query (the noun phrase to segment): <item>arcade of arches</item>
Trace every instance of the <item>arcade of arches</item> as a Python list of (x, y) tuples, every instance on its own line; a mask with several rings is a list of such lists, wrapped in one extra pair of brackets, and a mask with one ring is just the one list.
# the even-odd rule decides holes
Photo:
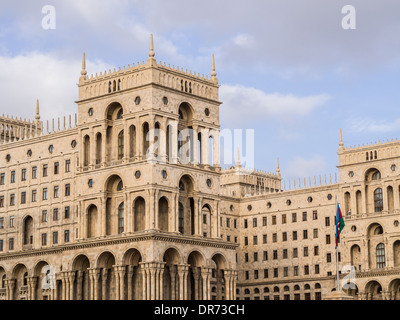
[(70, 271), (54, 272), (46, 261), (41, 261), (34, 266), (18, 264), (11, 270), (6, 270), (0, 266), (0, 299), (11, 300), (198, 300), (225, 299), (234, 300), (237, 274), (235, 271), (227, 269), (227, 262), (225, 257), (219, 253), (213, 254), (210, 259), (205, 259), (204, 254), (198, 251), (192, 251), (189, 255), (184, 257), (174, 248), (169, 248), (163, 253), (163, 262), (144, 262), (141, 253), (133, 248), (125, 251), (119, 264), (114, 254), (110, 251), (104, 251), (95, 259), (89, 259), (86, 254), (79, 254), (73, 260)]

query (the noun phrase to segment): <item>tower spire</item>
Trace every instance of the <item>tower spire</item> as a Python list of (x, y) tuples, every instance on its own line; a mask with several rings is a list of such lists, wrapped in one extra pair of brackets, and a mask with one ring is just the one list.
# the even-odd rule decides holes
[(238, 148), (237, 152), (237, 156), (236, 167), (241, 168), (241, 164), (240, 153), (240, 149)]
[(215, 57), (213, 53), (212, 56), (212, 70), (211, 75), (213, 80), (216, 76), (217, 76), (215, 64)]
[(280, 174), (280, 169), (279, 156), (277, 159), (277, 166), (276, 173), (279, 174)]
[(86, 66), (86, 62), (85, 51), (83, 54), (82, 65), (82, 69), (81, 74), (82, 76), (86, 76), (87, 75)]
[(39, 101), (37, 98), (36, 109), (36, 114), (35, 118), (36, 120), (40, 120), (40, 116), (39, 105)]
[(344, 149), (343, 137), (342, 133), (342, 129), (340, 129), (340, 141), (339, 145), (340, 149)]
[(155, 56), (154, 47), (153, 34), (151, 34), (150, 37), (150, 47), (149, 58), (153, 59)]

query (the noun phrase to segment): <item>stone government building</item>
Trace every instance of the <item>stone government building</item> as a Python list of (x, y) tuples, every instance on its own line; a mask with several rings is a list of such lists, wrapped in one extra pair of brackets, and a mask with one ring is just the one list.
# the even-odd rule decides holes
[[(37, 104), (35, 120), (29, 121), (2, 116), (0, 122), (0, 300), (209, 300), (213, 299), (296, 300), (319, 300), (334, 289), (336, 272), (335, 233), (336, 197), (341, 205), (346, 224), (340, 244), (340, 266), (353, 265), (357, 271), (353, 288), (346, 291), (356, 299), (400, 299), (400, 197), (399, 160), (400, 142), (394, 141), (345, 149), (341, 136), (339, 148), (339, 177), (305, 182), (287, 188), (283, 186), (278, 162), (275, 174), (243, 169), (239, 160), (232, 168), (221, 170), (219, 155), (219, 86), (213, 57), (211, 78), (156, 62), (152, 38), (148, 62), (88, 77), (84, 56), (79, 86), (78, 115), (43, 126)], [(157, 149), (150, 142), (157, 141)]]

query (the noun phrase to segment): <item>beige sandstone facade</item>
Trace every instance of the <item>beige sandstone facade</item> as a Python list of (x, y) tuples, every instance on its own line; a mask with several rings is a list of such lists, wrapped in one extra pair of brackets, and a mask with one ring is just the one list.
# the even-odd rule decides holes
[(357, 270), (355, 288), (347, 292), (359, 299), (399, 299), (400, 270), (399, 191), (399, 142), (389, 142), (345, 150), (341, 139), (339, 150), (339, 177), (301, 182), (288, 188), (282, 186), (279, 162), (275, 173), (254, 172), (241, 167), (239, 158), (235, 167), (221, 171), (219, 155), (220, 120), (219, 116), (218, 81), (213, 58), (211, 78), (156, 62), (152, 41), (148, 62), (91, 76), (87, 75), (84, 56), (79, 86), (78, 115), (44, 125), (40, 119), (38, 103), (34, 121), (1, 117), (0, 199), (0, 300), (102, 300), (273, 299), (321, 299), (336, 286), (335, 226), (336, 196), (347, 219), (340, 249), (340, 266), (353, 264)]

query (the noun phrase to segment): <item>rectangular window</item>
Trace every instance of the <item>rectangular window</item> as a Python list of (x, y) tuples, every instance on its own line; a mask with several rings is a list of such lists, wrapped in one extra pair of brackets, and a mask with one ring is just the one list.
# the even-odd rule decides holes
[(65, 165), (65, 172), (68, 173), (70, 172), (70, 168), (71, 160), (66, 160)]
[(44, 165), (43, 166), (43, 177), (47, 177), (48, 175), (48, 165), (46, 164)]
[(54, 163), (54, 174), (57, 175), (59, 174), (59, 162), (55, 162), (57, 163)]
[(314, 229), (313, 233), (314, 239), (317, 239), (318, 237), (318, 229)]
[(319, 256), (319, 246), (315, 246), (314, 249), (314, 256)]
[(293, 270), (294, 272), (294, 276), (298, 276), (299, 274), (299, 267), (297, 266), (295, 266)]
[(9, 248), (10, 252), (12, 250), (14, 250), (14, 238), (10, 238), (9, 241)]
[(254, 273), (254, 279), (257, 280), (259, 276), (258, 270), (255, 270)]
[(0, 229), (4, 229), (4, 218), (0, 218)]
[(298, 235), (297, 231), (293, 231), (293, 241), (297, 241), (298, 237)]
[(263, 235), (263, 244), (267, 244), (267, 235)]
[(43, 190), (43, 200), (47, 200), (48, 198), (48, 190), (49, 189), (45, 188)]
[(246, 271), (245, 274), (245, 279), (248, 280), (249, 280), (249, 271)]
[(53, 232), (53, 244), (58, 244), (58, 232)]
[(247, 229), (248, 227), (248, 221), (246, 218), (244, 221), (244, 228)]
[(308, 247), (304, 247), (304, 257), (308, 257), (309, 254)]
[(267, 226), (267, 217), (263, 217), (263, 225), (264, 227)]
[(226, 221), (226, 227), (229, 228), (230, 228), (230, 218), (227, 218)]
[(234, 219), (234, 228), (237, 229), (237, 219)]
[(257, 218), (254, 218), (253, 221), (253, 228), (256, 228), (257, 226)]
[(47, 222), (47, 210), (43, 210), (45, 211), (42, 211), (42, 222)]
[(293, 251), (293, 258), (297, 258), (298, 256), (298, 248), (294, 248)]
[(317, 211), (313, 211), (313, 220), (318, 220), (318, 212)]
[(65, 216), (64, 214), (65, 218), (65, 219), (69, 219), (70, 217), (70, 207), (68, 206), (66, 207), (65, 208)]
[(273, 252), (273, 260), (278, 260), (278, 252), (279, 251), (275, 250)]
[(65, 187), (65, 195), (66, 197), (70, 196), (70, 195), (71, 189), (70, 191), (71, 187), (70, 189), (70, 184), (66, 184)]
[(21, 204), (26, 204), (26, 192), (22, 192), (21, 195)]
[(258, 262), (258, 254), (256, 251), (254, 254), (254, 262)]
[(289, 250), (285, 249), (283, 251), (283, 259), (288, 259), (288, 251)]
[(248, 237), (245, 237), (244, 240), (245, 246), (249, 245), (248, 244)]
[(307, 221), (307, 212), (303, 212), (303, 222)]
[(277, 241), (277, 235), (275, 232), (273, 235), (273, 243), (276, 243)]
[(54, 186), (54, 198), (58, 198), (59, 196), (59, 187), (58, 186)]
[(69, 230), (66, 230), (64, 234), (64, 242), (66, 243), (70, 242), (70, 234)]
[(26, 181), (26, 176), (27, 170), (26, 169), (22, 169), (21, 174), (21, 181)]
[(331, 239), (330, 235), (326, 235), (326, 244), (331, 244)]
[(283, 232), (282, 237), (282, 241), (285, 242), (287, 241), (287, 232)]
[(33, 203), (37, 201), (37, 190), (32, 190), (32, 201)]
[(308, 239), (308, 230), (304, 230), (303, 233), (303, 239)]
[(276, 225), (277, 223), (277, 217), (276, 216), (272, 216), (272, 225)]
[(283, 214), (282, 217), (282, 224), (286, 224), (287, 220), (286, 216), (287, 218), (286, 214)]
[(3, 252), (4, 248), (3, 250), (3, 240), (0, 240), (0, 252)]
[(47, 234), (43, 233), (45, 234), (42, 234), (42, 246), (46, 246), (47, 244)]
[(0, 178), (0, 185), (5, 185), (5, 173), (1, 173)]
[(331, 263), (332, 261), (332, 257), (331, 253), (328, 253), (327, 256), (327, 263)]
[(14, 206), (15, 204), (15, 196), (16, 195), (12, 194), (10, 196), (10, 206)]
[(268, 253), (269, 252), (265, 251), (263, 253), (263, 261), (268, 261)]
[(304, 268), (304, 273), (305, 275), (309, 275), (309, 267), (307, 264)]
[(315, 265), (315, 274), (319, 274), (320, 272), (320, 270), (319, 265)]
[(37, 167), (35, 166), (33, 167), (32, 168), (32, 179), (37, 179)]
[(278, 268), (274, 268), (274, 277), (277, 278), (278, 278), (279, 275)]
[(257, 245), (258, 243), (258, 237), (257, 236), (253, 236), (253, 245)]
[(248, 253), (245, 253), (244, 257), (245, 263), (248, 263), (249, 262), (249, 258)]
[[(227, 236), (227, 242), (231, 242), (231, 236)], [(207, 235), (204, 236), (207, 237)], [(206, 234), (206, 233), (205, 232), (205, 234)]]
[(15, 171), (12, 171), (11, 174), (11, 183), (15, 183)]
[(53, 220), (56, 221), (59, 219), (59, 212), (58, 208), (54, 208), (53, 211)]
[(14, 220), (15, 222), (14, 216), (11, 216), (10, 219), (10, 228), (14, 228)]
[(292, 222), (295, 223), (297, 222), (297, 214), (296, 213), (292, 213)]
[(327, 217), (325, 219), (325, 226), (328, 227), (330, 226), (330, 219), (331, 218)]
[(4, 202), (4, 196), (1, 196), (0, 199), (0, 208), (4, 208), (5, 203)]
[(288, 277), (289, 276), (289, 272), (288, 267), (284, 267), (284, 277)]
[(268, 273), (268, 269), (264, 269), (264, 278), (267, 279), (269, 275)]

